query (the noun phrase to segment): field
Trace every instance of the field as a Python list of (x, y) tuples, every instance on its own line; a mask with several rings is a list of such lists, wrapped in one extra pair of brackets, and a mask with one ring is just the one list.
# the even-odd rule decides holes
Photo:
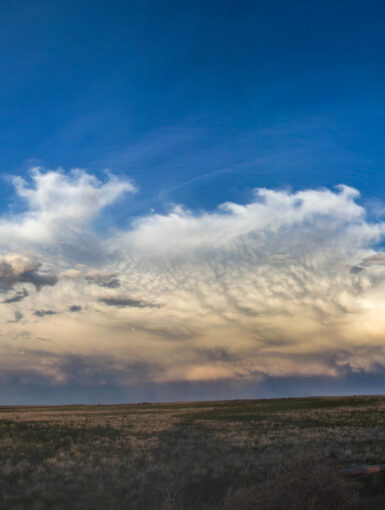
[(322, 509), (385, 508), (385, 483), (380, 474), (351, 482), (339, 474), (342, 467), (385, 462), (385, 397), (275, 399), (271, 400), (101, 406), (31, 407), (0, 407), (0, 508), (17, 510), (28, 509), (130, 509), (135, 510), (228, 509)]

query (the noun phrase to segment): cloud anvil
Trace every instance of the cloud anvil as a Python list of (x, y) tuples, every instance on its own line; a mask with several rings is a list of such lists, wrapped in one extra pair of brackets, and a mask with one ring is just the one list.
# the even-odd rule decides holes
[[(151, 213), (127, 222), (124, 227), (102, 221), (105, 209), (119, 200), (122, 208), (132, 193), (138, 191), (130, 181), (110, 175), (103, 182), (83, 169), (69, 172), (33, 169), (30, 181), (14, 179), (16, 195), (25, 208), (18, 214), (3, 216), (0, 221), (1, 356), (0, 361), (4, 382), (17, 381), (63, 388), (69, 385), (110, 385), (114, 387), (170, 387), (184, 384), (196, 386), (201, 396), (215, 381), (249, 389), (279, 378), (342, 378), (349, 374), (377, 374), (384, 370), (382, 297), (385, 290), (385, 254), (375, 248), (384, 237), (385, 227), (381, 221), (369, 221), (357, 190), (344, 186), (328, 189), (310, 189), (294, 192), (255, 188), (252, 200), (245, 204), (225, 203), (212, 210), (198, 213), (179, 205), (164, 213)], [(80, 359), (82, 376), (75, 368)]]

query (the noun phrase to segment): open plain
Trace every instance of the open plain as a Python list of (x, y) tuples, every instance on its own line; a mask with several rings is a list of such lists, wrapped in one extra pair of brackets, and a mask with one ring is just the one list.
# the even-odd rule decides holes
[(46, 407), (0, 407), (0, 507), (6, 509), (132, 509), (136, 510), (159, 509), (165, 510), (188, 509), (323, 509), (383, 508), (382, 476), (350, 481), (340, 474), (341, 468), (364, 464), (384, 463), (385, 459), (385, 397), (310, 398), (187, 403)]

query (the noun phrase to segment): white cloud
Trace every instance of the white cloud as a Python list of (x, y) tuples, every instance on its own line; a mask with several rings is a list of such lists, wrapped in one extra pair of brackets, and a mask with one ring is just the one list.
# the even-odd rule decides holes
[(156, 214), (138, 219), (133, 230), (127, 234), (127, 242), (142, 252), (151, 251), (155, 244), (158, 252), (169, 254), (188, 253), (192, 250), (204, 250), (216, 251), (233, 247), (234, 243), (253, 238), (253, 245), (261, 246), (279, 234), (287, 237), (286, 232), (294, 233), (299, 242), (303, 242), (303, 229), (310, 231), (318, 226), (318, 233), (328, 234), (344, 227), (353, 231), (356, 226), (360, 227), (356, 235), (363, 236), (362, 243), (369, 242), (382, 233), (382, 227), (367, 224), (364, 219), (365, 210), (354, 201), (359, 195), (357, 190), (341, 185), (336, 193), (326, 189), (301, 191), (296, 193), (263, 189), (255, 189), (255, 201), (245, 205), (230, 203), (222, 204), (216, 212), (197, 215), (178, 206), (168, 215)]
[(27, 208), (26, 212), (11, 218), (5, 218), (0, 221), (0, 246), (5, 248), (19, 245), (26, 246), (63, 241), (68, 242), (81, 235), (85, 235), (90, 223), (95, 220), (104, 208), (123, 196), (124, 192), (134, 192), (135, 188), (129, 181), (121, 180), (109, 174), (107, 182), (103, 183), (83, 170), (77, 169), (73, 170), (67, 174), (62, 171), (52, 171), (44, 172), (39, 168), (33, 168), (31, 172), (31, 184), (19, 177), (15, 177), (13, 181), (18, 197), (24, 201)]
[[(343, 366), (366, 369), (385, 360), (380, 345), (385, 324), (381, 310), (385, 282), (384, 255), (373, 248), (385, 235), (384, 223), (368, 221), (365, 209), (358, 203), (359, 192), (342, 185), (335, 190), (322, 189), (294, 192), (256, 189), (253, 200), (247, 204), (224, 203), (214, 211), (197, 214), (180, 206), (165, 214), (154, 214), (137, 219), (128, 229), (91, 234), (92, 226), (104, 208), (134, 189), (132, 184), (112, 176), (104, 184), (85, 171), (49, 172), (34, 169), (31, 185), (15, 178), (16, 192), (28, 207), (23, 214), (0, 220), (0, 281), (9, 286), (33, 281), (24, 278), (28, 274), (59, 274), (58, 284), (9, 300), (4, 315), (5, 327), (19, 331), (27, 326), (33, 334), (53, 339), (43, 349), (56, 355), (108, 353), (124, 360), (152, 363), (162, 367), (157, 376), (164, 381), (174, 378), (200, 379), (260, 377), (264, 375), (337, 375)], [(228, 356), (209, 361), (197, 359), (196, 352), (227, 352)], [(36, 310), (50, 310), (55, 313), (36, 315)], [(79, 248), (82, 252), (82, 264), (78, 263)], [(29, 250), (36, 255), (19, 255)], [(24, 320), (15, 321), (15, 313)], [(78, 313), (69, 312), (74, 305)]]

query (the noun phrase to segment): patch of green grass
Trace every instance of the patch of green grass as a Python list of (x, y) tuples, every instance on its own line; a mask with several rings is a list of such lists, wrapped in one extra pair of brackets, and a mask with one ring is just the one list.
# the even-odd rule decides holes
[[(207, 407), (204, 411), (191, 413), (187, 407), (183, 418), (189, 421), (204, 420), (229, 421), (257, 421), (283, 414), (288, 413), (300, 414), (301, 412), (316, 411), (325, 411), (347, 407), (360, 407), (377, 406), (384, 402), (383, 397), (356, 397), (336, 398), (315, 397), (301, 399), (297, 398), (262, 400), (239, 401), (215, 403), (206, 403), (206, 406), (194, 407), (196, 409)], [(309, 420), (309, 426), (314, 425), (314, 420)]]

